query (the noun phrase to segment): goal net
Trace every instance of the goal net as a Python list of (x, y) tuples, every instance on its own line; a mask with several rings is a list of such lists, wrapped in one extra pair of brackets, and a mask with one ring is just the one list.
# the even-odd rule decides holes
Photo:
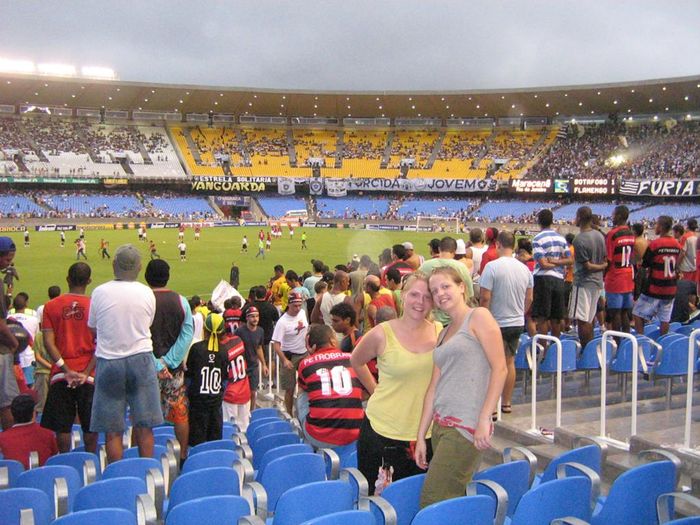
[(422, 216), (418, 216), (416, 220), (416, 230), (419, 231), (445, 232), (458, 234), (461, 230), (461, 226), (458, 218), (456, 217), (449, 218), (438, 216), (429, 216), (426, 215)]

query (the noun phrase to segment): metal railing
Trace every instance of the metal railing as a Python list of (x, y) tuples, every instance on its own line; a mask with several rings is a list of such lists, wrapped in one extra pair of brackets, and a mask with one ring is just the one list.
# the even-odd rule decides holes
[(541, 340), (553, 342), (556, 349), (557, 355), (556, 390), (556, 404), (555, 427), (561, 427), (561, 400), (562, 378), (562, 363), (563, 353), (562, 344), (560, 339), (549, 335), (537, 334), (531, 339), (530, 358), (530, 363), (532, 371), (532, 385), (531, 418), (531, 432), (540, 432), (536, 424), (537, 410), (536, 411), (537, 371), (537, 342)]
[(696, 354), (695, 349), (700, 340), (700, 328), (693, 330), (689, 337), (688, 354), (687, 386), (685, 419), (684, 442), (684, 448), (689, 449), (690, 447), (692, 423), (693, 389)]
[(630, 339), (632, 346), (632, 393), (631, 436), (636, 435), (637, 427), (637, 413), (639, 350), (639, 345), (636, 337), (628, 333), (609, 330), (602, 334), (601, 346), (604, 350), (603, 352), (604, 358), (601, 362), (601, 390), (600, 435), (601, 438), (609, 440), (606, 434), (606, 412), (607, 390), (607, 369), (608, 365), (606, 351), (608, 338), (615, 337)]

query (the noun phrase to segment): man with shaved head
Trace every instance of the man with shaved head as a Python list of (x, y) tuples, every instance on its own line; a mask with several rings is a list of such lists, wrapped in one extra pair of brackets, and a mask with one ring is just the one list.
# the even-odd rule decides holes
[(367, 307), (367, 317), (369, 321), (370, 327), (374, 327), (377, 323), (376, 316), (378, 309), (389, 306), (396, 310), (396, 308), (392, 294), (384, 293), (380, 293), (381, 286), (379, 278), (373, 275), (368, 275), (365, 279), (364, 286), (365, 292), (370, 296), (370, 301)]

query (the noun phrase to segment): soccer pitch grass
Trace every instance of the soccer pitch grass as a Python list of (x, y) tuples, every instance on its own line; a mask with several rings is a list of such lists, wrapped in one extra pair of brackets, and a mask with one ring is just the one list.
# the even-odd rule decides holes
[[(234, 260), (240, 269), (240, 292), (246, 298), (251, 286), (268, 283), (275, 265), (280, 264), (301, 274), (311, 268), (311, 259), (321, 259), (332, 269), (336, 264), (347, 263), (354, 254), (366, 254), (376, 261), (380, 252), (394, 244), (409, 241), (413, 242), (416, 252), (427, 257), (429, 240), (449, 234), (338, 229), (297, 228), (292, 241), (285, 227), (282, 238), (272, 240), (272, 251), (266, 252), (264, 260), (256, 258), (259, 227), (224, 227), (220, 228), (203, 228), (200, 241), (194, 241), (193, 229), (186, 230), (187, 262), (179, 261), (177, 229), (147, 229), (149, 240), (155, 241), (159, 255), (171, 265), (169, 288), (189, 297), (196, 294), (208, 298), (220, 279), (228, 281), (231, 264)], [(30, 247), (24, 248), (22, 232), (3, 233), (12, 238), (18, 247), (14, 261), (20, 277), (14, 284), (14, 294), (23, 291), (28, 293), (30, 307), (35, 308), (47, 300), (47, 288), (52, 285), (59, 285), (63, 293), (67, 291), (66, 277), (69, 266), (77, 260), (74, 242), (78, 236), (78, 231), (66, 232), (66, 245), (61, 249), (59, 232), (30, 232)], [(92, 281), (87, 293), (113, 277), (110, 260), (100, 258), (99, 249), (101, 237), (109, 242), (109, 252), (112, 256), (120, 245), (131, 242), (142, 252), (144, 269), (150, 258), (148, 242), (138, 242), (137, 230), (85, 230), (87, 262), (92, 270)], [(301, 231), (306, 231), (308, 250), (301, 250)], [(248, 253), (240, 253), (243, 235), (248, 237)], [(142, 270), (138, 279), (145, 283)]]

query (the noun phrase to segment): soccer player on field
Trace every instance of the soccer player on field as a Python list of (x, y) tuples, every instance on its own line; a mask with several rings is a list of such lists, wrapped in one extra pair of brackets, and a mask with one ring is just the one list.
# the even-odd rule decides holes
[(328, 325), (314, 325), (309, 328), (306, 343), (310, 355), (301, 360), (298, 367), (298, 383), (300, 394), (297, 400), (297, 414), (307, 441), (317, 447), (327, 448), (347, 445), (357, 440), (364, 415), (361, 385), (350, 363), (350, 354), (342, 352), (338, 347), (334, 331)]
[(182, 240), (177, 246), (180, 256), (180, 260), (184, 262), (185, 260), (186, 262), (186, 244)]
[(629, 209), (623, 205), (615, 207), (613, 214), (613, 227), (606, 236), (606, 253), (608, 261), (608, 265), (604, 280), (608, 314), (613, 330), (622, 331), (629, 333), (634, 292), (634, 275), (632, 261), (635, 239), (634, 234), (628, 225)]
[(659, 236), (650, 242), (642, 261), (642, 266), (649, 269), (649, 276), (633, 310), (636, 333), (643, 333), (644, 322), (657, 316), (660, 322), (660, 334), (662, 335), (668, 332), (670, 318), (676, 293), (677, 283), (676, 264), (682, 249), (677, 240), (671, 235), (673, 220), (670, 216), (659, 216), (656, 223), (655, 233)]

